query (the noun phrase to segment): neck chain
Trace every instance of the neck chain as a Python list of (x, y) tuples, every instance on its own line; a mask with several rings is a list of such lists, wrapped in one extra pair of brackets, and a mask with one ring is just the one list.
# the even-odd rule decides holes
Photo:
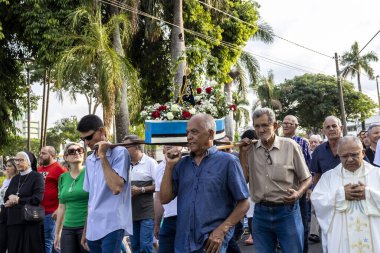
[(21, 185), (20, 187), (20, 185), (21, 175), (20, 175), (18, 184), (16, 196), (17, 195), (18, 197), (19, 193), (19, 192), (25, 183), (27, 181), (28, 177), (31, 173), (28, 173), (25, 179)]

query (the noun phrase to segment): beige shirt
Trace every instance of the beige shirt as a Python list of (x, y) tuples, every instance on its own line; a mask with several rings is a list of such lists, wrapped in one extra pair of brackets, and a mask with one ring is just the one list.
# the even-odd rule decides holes
[[(300, 183), (311, 176), (308, 168), (305, 162), (300, 146), (292, 139), (276, 136), (272, 147), (268, 150), (270, 157), (269, 159), (265, 153), (266, 148), (262, 145), (260, 140), (250, 149), (248, 151), (247, 156), (249, 175), (250, 193), (252, 201), (256, 203), (262, 201), (268, 201), (280, 203), (283, 202), (282, 198), (289, 195), (287, 189), (292, 188), (297, 190)], [(269, 164), (271, 159), (272, 164)]]

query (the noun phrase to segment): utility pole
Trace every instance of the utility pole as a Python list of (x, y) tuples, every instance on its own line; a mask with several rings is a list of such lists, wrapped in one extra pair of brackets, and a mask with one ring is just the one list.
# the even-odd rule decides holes
[(336, 66), (337, 78), (338, 92), (340, 109), (342, 125), (343, 127), (343, 135), (346, 136), (347, 134), (347, 127), (345, 111), (343, 96), (342, 86), (341, 81), (340, 73), (338, 59), (338, 55), (339, 54), (335, 53), (335, 60)]
[(380, 115), (380, 96), (379, 89), (379, 85), (378, 81), (379, 75), (376, 76), (377, 91), (378, 102), (379, 112), (378, 112)]
[(27, 151), (30, 151), (31, 149), (30, 132), (30, 116), (31, 112), (30, 101), (30, 94), (31, 90), (30, 83), (30, 67), (26, 62), (27, 80), (28, 91), (27, 96)]

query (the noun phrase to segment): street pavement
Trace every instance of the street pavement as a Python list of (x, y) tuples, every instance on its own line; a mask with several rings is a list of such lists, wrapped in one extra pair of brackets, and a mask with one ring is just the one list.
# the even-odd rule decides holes
[[(238, 241), (238, 244), (240, 249), (242, 253), (256, 253), (253, 246), (249, 246), (245, 245), (244, 241), (245, 241), (247, 237), (245, 234), (242, 239)], [(309, 253), (321, 253), (323, 252), (320, 243), (315, 243), (309, 242)]]

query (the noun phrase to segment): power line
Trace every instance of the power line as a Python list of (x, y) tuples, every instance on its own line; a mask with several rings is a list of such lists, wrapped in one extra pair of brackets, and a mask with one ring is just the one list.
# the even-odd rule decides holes
[(380, 32), (380, 30), (378, 31), (377, 32), (367, 43), (360, 51), (359, 54), (364, 50), (367, 46)]
[(160, 21), (171, 26), (184, 29), (184, 31), (196, 36), (197, 36), (210, 41), (217, 45), (220, 45), (239, 52), (244, 51), (251, 54), (256, 56), (267, 62), (289, 68), (295, 70), (297, 70), (308, 73), (313, 73), (308, 70), (304, 69), (306, 67), (301, 68), (285, 63), (275, 60), (269, 58), (264, 56), (259, 55), (248, 50), (246, 50), (241, 47), (228, 42), (223, 41), (219, 40), (207, 35), (179, 26), (167, 21), (139, 10), (132, 7), (126, 4), (119, 2), (115, 0), (100, 0), (101, 2), (132, 12), (145, 17), (151, 18), (155, 20)]
[(259, 29), (264, 32), (275, 37), (280, 39), (297, 46), (307, 50), (323, 56), (327, 57), (331, 59), (334, 59), (334, 57), (329, 55), (310, 48), (302, 45), (275, 34), (276, 33), (270, 32), (257, 26), (253, 25), (230, 14), (221, 10), (206, 3), (202, 1), (198, 0), (195, 0), (202, 4), (223, 14), (235, 20), (243, 23), (252, 27)]

